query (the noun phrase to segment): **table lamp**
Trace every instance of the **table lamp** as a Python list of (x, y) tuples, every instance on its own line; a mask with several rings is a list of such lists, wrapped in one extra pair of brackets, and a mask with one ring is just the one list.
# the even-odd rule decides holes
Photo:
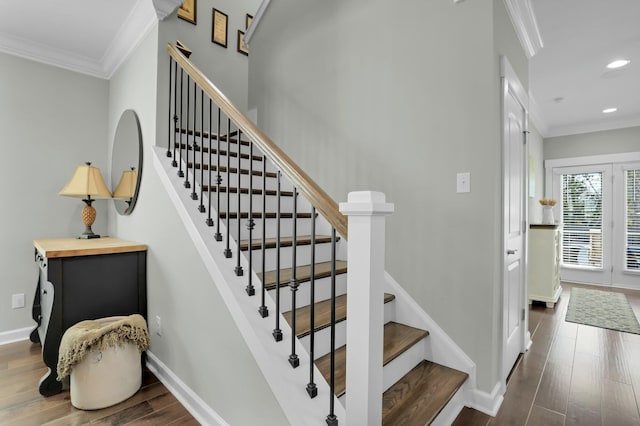
[(81, 198), (86, 204), (80, 213), (86, 230), (77, 238), (84, 239), (98, 238), (101, 236), (94, 233), (91, 228), (96, 218), (96, 211), (92, 204), (95, 199), (104, 199), (113, 198), (103, 179), (99, 168), (92, 166), (89, 161), (83, 165), (78, 166), (70, 180), (59, 193), (59, 195)]

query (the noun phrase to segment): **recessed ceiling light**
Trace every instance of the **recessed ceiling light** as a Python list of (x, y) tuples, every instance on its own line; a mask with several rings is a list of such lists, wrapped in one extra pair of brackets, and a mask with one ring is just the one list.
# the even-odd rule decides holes
[(623, 67), (629, 64), (631, 60), (621, 59), (620, 60), (616, 60), (612, 62), (607, 65), (607, 68), (611, 69), (615, 69)]
[(606, 114), (616, 112), (617, 110), (617, 108), (607, 108), (601, 111)]

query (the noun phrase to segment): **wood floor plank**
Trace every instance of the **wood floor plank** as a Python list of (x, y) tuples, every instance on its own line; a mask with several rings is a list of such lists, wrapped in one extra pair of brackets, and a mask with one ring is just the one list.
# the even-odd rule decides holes
[(636, 402), (632, 386), (628, 384), (615, 381), (606, 378), (603, 380), (602, 397), (602, 421), (604, 425), (617, 425), (621, 426), (630, 425), (640, 425), (640, 416)]
[[(0, 355), (6, 360), (10, 359), (13, 367), (9, 370), (0, 370), (0, 425), (25, 426), (39, 425), (56, 426), (87, 425), (93, 421), (106, 424), (121, 424), (125, 422), (138, 420), (150, 415), (146, 420), (153, 419), (151, 423), (165, 425), (179, 420), (181, 424), (198, 424), (167, 389), (147, 368), (143, 369), (142, 388), (130, 398), (116, 405), (99, 410), (78, 410), (71, 405), (69, 392), (65, 391), (47, 398), (39, 394), (38, 381), (46, 369), (41, 358), (40, 345), (25, 341), (6, 345), (0, 345)], [(39, 359), (39, 364), (33, 360)]]
[[(614, 381), (627, 384), (631, 384), (631, 377), (627, 363), (627, 358), (623, 346), (622, 333), (611, 330), (603, 330), (603, 352), (601, 357), (603, 364), (603, 377)], [(636, 353), (636, 357), (640, 355)]]
[(527, 424), (529, 426), (564, 426), (565, 419), (564, 415), (542, 407), (535, 405), (532, 408)]
[(560, 413), (565, 413), (566, 411), (570, 389), (572, 372), (572, 365), (559, 364), (549, 361), (546, 365), (540, 382), (534, 404), (542, 408)]

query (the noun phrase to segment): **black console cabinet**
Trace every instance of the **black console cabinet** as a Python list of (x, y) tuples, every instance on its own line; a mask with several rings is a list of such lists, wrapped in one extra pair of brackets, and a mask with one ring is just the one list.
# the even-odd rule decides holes
[(39, 390), (42, 395), (47, 396), (59, 393), (62, 389), (62, 383), (55, 380), (59, 346), (63, 334), (71, 326), (83, 320), (138, 313), (147, 317), (146, 287), (146, 245), (107, 237), (96, 239), (85, 240), (77, 239), (62, 239), (34, 240), (35, 252), (35, 259), (39, 266), (39, 278), (32, 310), (33, 318), (38, 324), (30, 336), (33, 342), (41, 342), (44, 363), (50, 370), (40, 379)]

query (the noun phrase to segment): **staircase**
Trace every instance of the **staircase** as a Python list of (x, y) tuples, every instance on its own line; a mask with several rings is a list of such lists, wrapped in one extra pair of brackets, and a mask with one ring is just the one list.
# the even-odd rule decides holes
[[(265, 148), (256, 142), (264, 135), (251, 133), (234, 116), (237, 112), (217, 90), (177, 48), (169, 44), (171, 59), (169, 130), (167, 147), (156, 150), (162, 157), (169, 175), (173, 174), (174, 186), (188, 196), (186, 210), (195, 211), (210, 231), (201, 236), (228, 260), (223, 267), (233, 269), (233, 274), (245, 283), (246, 303), (260, 302), (253, 315), (271, 330), (271, 348), (283, 349), (278, 345), (290, 345), (288, 362), (293, 370), (308, 370), (308, 379), (298, 385), (307, 398), (318, 398), (319, 381), (326, 380), (330, 393), (326, 419), (317, 419), (318, 423), (339, 424), (334, 404), (346, 404), (347, 300), (346, 220), (337, 210), (334, 202), (323, 192), (304, 182), (309, 178), (274, 146)], [(429, 331), (401, 323), (396, 316), (396, 295), (386, 292), (379, 302), (384, 316), (382, 424), (388, 425), (446, 424), (451, 421), (452, 412), (443, 418), (437, 417), (466, 383), (468, 374), (427, 360)]]

